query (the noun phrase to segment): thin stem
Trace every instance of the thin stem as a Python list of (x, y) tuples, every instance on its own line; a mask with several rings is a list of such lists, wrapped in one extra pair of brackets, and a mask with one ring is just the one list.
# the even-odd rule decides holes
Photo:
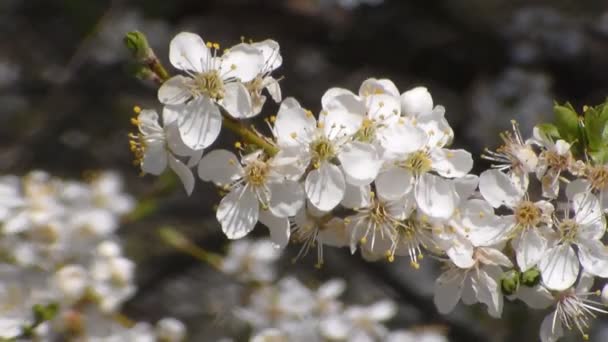
[(223, 118), (223, 125), (230, 130), (242, 138), (244, 142), (252, 144), (257, 146), (263, 149), (268, 155), (272, 157), (278, 153), (278, 148), (262, 137), (249, 127), (245, 126), (242, 122), (224, 115)]
[(168, 80), (170, 77), (170, 75), (166, 69), (162, 64), (155, 54), (154, 57), (150, 59), (147, 63), (148, 66), (153, 72), (155, 74), (159, 77), (160, 81), (161, 84)]
[(190, 255), (195, 258), (208, 264), (217, 270), (221, 271), (222, 256), (205, 250), (193, 243), (185, 236), (176, 230), (169, 227), (159, 229), (159, 234), (162, 240), (178, 250)]

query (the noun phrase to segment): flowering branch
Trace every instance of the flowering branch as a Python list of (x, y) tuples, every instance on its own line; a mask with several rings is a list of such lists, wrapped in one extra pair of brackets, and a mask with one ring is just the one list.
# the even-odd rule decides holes
[[(515, 121), (512, 131), (501, 134), (502, 145), (495, 150), (486, 150), (482, 157), (493, 164), (478, 176), (471, 173), (474, 158), (467, 150), (448, 148), (454, 137), (443, 106), (435, 105), (428, 89), (419, 86), (401, 93), (390, 79), (367, 78), (356, 93), (344, 88), (330, 88), (321, 99), (322, 110), (316, 116), (291, 97), (283, 99), (281, 89), (272, 73), (283, 64), (277, 41), (243, 42), (222, 51), (218, 43), (206, 42), (195, 33), (183, 32), (171, 39), (168, 60), (183, 73), (164, 80), (157, 93), (163, 107), (162, 116), (153, 110), (142, 110), (135, 121), (140, 131), (131, 144), (143, 172), (158, 175), (168, 166), (176, 173), (190, 194), (195, 182), (192, 167), (201, 180), (214, 183), (223, 195), (215, 215), (228, 239), (242, 239), (260, 223), (268, 228), (275, 247), (283, 248), (290, 242), (302, 242), (301, 254), (316, 246), (319, 266), (323, 264), (323, 246), (347, 247), (369, 261), (386, 260), (391, 263), (397, 256), (407, 256), (414, 270), (421, 267), (426, 254), (441, 259), (446, 268), (436, 280), (434, 302), (440, 313), (450, 313), (462, 297), (465, 303), (483, 303), (492, 317), (501, 318), (505, 298), (522, 300), (534, 308), (554, 307), (541, 327), (542, 342), (560, 338), (564, 327), (578, 330), (584, 338), (593, 312), (607, 313), (608, 289), (590, 291), (594, 277), (608, 278), (608, 251), (602, 241), (606, 228), (608, 177), (608, 106), (585, 107), (581, 116), (569, 105), (555, 105), (556, 122), (535, 126), (532, 137), (525, 139)], [(241, 123), (260, 114), (268, 97), (281, 105), (277, 115), (267, 119), (272, 134), (266, 137)], [(221, 149), (210, 149), (220, 134), (222, 126), (232, 130), (253, 148), (236, 145), (237, 153)], [(171, 231), (163, 231), (165, 239), (199, 259), (212, 263), (214, 258)], [(540, 197), (529, 191), (536, 179), (543, 193)]]

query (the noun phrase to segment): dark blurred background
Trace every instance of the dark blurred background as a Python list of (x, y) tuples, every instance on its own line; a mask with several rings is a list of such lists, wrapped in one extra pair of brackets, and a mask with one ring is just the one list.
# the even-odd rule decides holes
[[(129, 191), (149, 204), (150, 209), (141, 220), (126, 222), (120, 233), (125, 239), (128, 254), (138, 262), (139, 294), (126, 305), (126, 314), (135, 319), (154, 320), (169, 314), (187, 322), (192, 341), (213, 341), (224, 336), (238, 336), (243, 330), (229, 313), (238, 300), (239, 284), (167, 246), (157, 238), (156, 229), (164, 224), (177, 227), (206, 249), (222, 252), (227, 242), (216, 224), (210, 207), (218, 201), (215, 190), (200, 181), (189, 199), (179, 187), (172, 187), (169, 179), (138, 176), (138, 170), (132, 166), (127, 140), (133, 105), (160, 109), (154, 85), (138, 81), (128, 73), (129, 56), (122, 44), (123, 34), (136, 29), (146, 33), (161, 60), (167, 62), (168, 44), (174, 34), (186, 30), (199, 33), (204, 39), (231, 45), (240, 41), (240, 37), (257, 40), (272, 38), (280, 43), (285, 63), (276, 75), (285, 77), (281, 84), (284, 96), (294, 96), (313, 111), (319, 109), (321, 96), (328, 87), (339, 86), (357, 90), (360, 83), (368, 77), (389, 77), (403, 91), (418, 85), (427, 85), (436, 103), (447, 106), (447, 117), (456, 132), (455, 146), (466, 148), (478, 156), (484, 147), (496, 147), (499, 132), (509, 128), (511, 118), (519, 121), (524, 135), (529, 135), (534, 124), (551, 118), (552, 101), (571, 101), (576, 108), (601, 102), (608, 94), (608, 5), (605, 0), (568, 1), (482, 0), (455, 1), (357, 0), (142, 0), (138, 1), (66, 0), (0, 0), (0, 169), (3, 174), (22, 174), (32, 169), (44, 169), (61, 176), (80, 177), (86, 169), (117, 169), (124, 175)], [(438, 315), (432, 303), (432, 283), (439, 271), (427, 260), (420, 271), (410, 269), (407, 262), (369, 264), (343, 250), (328, 250), (324, 269), (314, 270), (314, 256), (309, 256), (292, 265), (289, 259), (300, 247), (292, 246), (281, 270), (296, 273), (305, 281), (314, 282), (337, 275), (350, 281), (347, 297), (360, 304), (388, 295), (399, 303), (400, 311), (391, 328), (431, 325), (446, 327), (452, 341), (535, 341), (544, 312), (533, 312), (517, 302), (506, 305), (502, 321), (489, 318), (484, 308), (459, 306), (451, 316)], [(591, 341), (608, 341), (608, 328), (598, 322), (591, 334)], [(276, 113), (277, 106), (269, 103), (263, 113)], [(479, 160), (475, 170), (488, 166)], [(234, 142), (228, 134), (222, 144)]]

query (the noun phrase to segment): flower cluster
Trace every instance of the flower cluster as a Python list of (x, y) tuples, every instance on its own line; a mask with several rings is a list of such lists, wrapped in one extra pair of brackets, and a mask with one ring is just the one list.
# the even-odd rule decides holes
[[(267, 240), (252, 240), (242, 239), (231, 244), (231, 248), (224, 261), (223, 271), (229, 274), (238, 275), (242, 281), (255, 281), (259, 285), (249, 295), (243, 306), (236, 308), (234, 314), (239, 320), (245, 322), (254, 329), (250, 341), (421, 341), (429, 341), (440, 342), (447, 341), (441, 330), (421, 327), (415, 330), (399, 330), (391, 331), (384, 324), (397, 314), (397, 305), (389, 300), (380, 300), (368, 305), (346, 305), (339, 298), (346, 289), (346, 282), (341, 279), (332, 279), (314, 288), (305, 285), (293, 276), (286, 276), (275, 282), (275, 271), (273, 262), (281, 253)], [(256, 276), (261, 272), (271, 276), (260, 279)]]
[[(364, 81), (356, 93), (344, 88), (331, 88), (323, 94), (318, 116), (291, 97), (281, 100), (279, 83), (269, 75), (283, 62), (276, 41), (241, 43), (220, 53), (219, 46), (191, 33), (180, 33), (170, 42), (170, 62), (188, 75), (168, 78), (158, 92), (163, 108), (164, 129), (159, 125), (156, 113), (149, 110), (140, 111), (136, 122), (140, 131), (132, 145), (144, 173), (159, 174), (168, 164), (182, 180), (189, 193), (194, 183), (191, 169), (195, 167), (200, 179), (217, 184), (223, 196), (215, 214), (227, 238), (237, 240), (249, 234), (259, 222), (268, 228), (275, 247), (284, 248), (290, 241), (302, 243), (301, 254), (316, 246), (319, 265), (323, 264), (323, 246), (348, 247), (370, 261), (406, 256), (416, 270), (427, 253), (443, 261), (446, 268), (436, 281), (435, 302), (440, 312), (449, 313), (461, 299), (466, 304), (483, 303), (492, 317), (501, 317), (504, 297), (522, 299), (534, 308), (541, 307), (535, 300), (548, 297), (557, 309), (540, 331), (542, 341), (551, 341), (561, 336), (563, 326), (579, 330), (583, 336), (595, 312), (605, 312), (602, 303), (586, 298), (599, 292), (589, 292), (589, 277), (608, 277), (608, 251), (602, 241), (605, 233), (605, 193), (608, 189), (608, 167), (585, 153), (573, 154), (573, 145), (578, 143), (542, 125), (535, 128), (532, 138), (525, 140), (514, 121), (513, 131), (501, 134), (503, 145), (494, 151), (487, 150), (483, 157), (494, 164), (479, 176), (470, 173), (474, 161), (467, 150), (449, 148), (454, 136), (442, 106), (436, 105), (426, 87), (417, 87), (401, 93), (391, 80), (371, 78)], [(271, 133), (266, 137), (243, 122), (260, 113), (265, 101), (264, 88), (280, 106), (277, 114), (266, 119)], [(223, 149), (208, 150), (218, 137), (223, 122), (244, 139), (236, 144), (236, 153)], [(352, 332), (342, 317), (329, 330)], [(299, 285), (290, 279), (278, 284), (295, 292)], [(289, 310), (317, 310), (290, 305), (281, 316), (290, 315)], [(542, 194), (535, 197), (533, 180), (537, 178)], [(263, 299), (277, 294), (267, 288), (259, 294)], [(301, 290), (302, 296), (317, 297), (322, 294)], [(384, 310), (357, 309), (358, 314)], [(189, 157), (187, 164), (174, 157)]]
[[(171, 318), (160, 321), (155, 332), (153, 328), (145, 323), (121, 325), (114, 318), (119, 312), (121, 305), (135, 293), (134, 274), (135, 264), (123, 255), (117, 237), (113, 234), (119, 226), (121, 217), (133, 209), (135, 202), (131, 197), (123, 192), (121, 178), (115, 172), (89, 173), (87, 182), (61, 180), (38, 170), (22, 177), (6, 176), (0, 178), (0, 220), (2, 227), (0, 234), (1, 255), (0, 275), (0, 338), (8, 339), (33, 335), (43, 341), (72, 337), (81, 340), (94, 341), (119, 340), (142, 341), (154, 341), (158, 338), (164, 341), (181, 341), (185, 332), (184, 324)], [(44, 321), (40, 320), (41, 308), (46, 306), (59, 308)], [(163, 340), (160, 336), (170, 336)], [(38, 310), (31, 309), (38, 306)]]

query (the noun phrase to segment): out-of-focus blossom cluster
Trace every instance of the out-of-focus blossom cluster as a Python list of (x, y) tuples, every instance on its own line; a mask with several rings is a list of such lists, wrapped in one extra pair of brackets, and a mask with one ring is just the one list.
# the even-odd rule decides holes
[(398, 330), (392, 331), (385, 325), (397, 312), (397, 305), (389, 300), (380, 300), (368, 305), (347, 305), (339, 299), (346, 289), (346, 282), (340, 278), (332, 279), (317, 286), (307, 286), (291, 275), (275, 281), (274, 277), (267, 277), (263, 280), (258, 278), (259, 273), (268, 274), (276, 274), (273, 255), (280, 256), (280, 251), (272, 247), (272, 242), (268, 240), (253, 240), (243, 239), (234, 242), (228, 254), (224, 260), (222, 268), (227, 274), (238, 275), (240, 280), (258, 285), (247, 297), (242, 306), (235, 309), (234, 314), (238, 320), (245, 322), (253, 329), (251, 341), (305, 341), (309, 342), (320, 341), (426, 341), (443, 342), (447, 340), (442, 331), (430, 328), (418, 327), (413, 330)]
[(469, 138), (477, 140), (478, 145), (485, 146), (491, 146), (495, 143), (497, 134), (509, 127), (509, 122), (505, 118), (517, 120), (526, 132), (531, 132), (533, 126), (540, 122), (550, 121), (553, 104), (552, 81), (549, 76), (540, 72), (529, 71), (519, 68), (508, 68), (494, 79), (478, 81), (474, 89), (471, 97), (474, 120), (466, 124), (466, 133)]
[(511, 51), (513, 60), (518, 63), (531, 64), (544, 60), (553, 60), (562, 61), (578, 57), (584, 52), (586, 43), (585, 39), (584, 28), (581, 21), (566, 17), (554, 8), (546, 7), (523, 7), (516, 12), (512, 21), (507, 27), (506, 38), (510, 40), (513, 46)]
[[(61, 180), (38, 170), (21, 177), (4, 175), (0, 180), (0, 276), (0, 337), (8, 339), (28, 334), (33, 334), (42, 341), (69, 338), (78, 341), (181, 341), (186, 330), (181, 322), (168, 318), (160, 321), (156, 327), (157, 331), (146, 323), (132, 323), (120, 317), (119, 311), (123, 303), (135, 293), (134, 274), (135, 264), (123, 255), (118, 239), (114, 233), (119, 226), (121, 217), (133, 209), (135, 201), (123, 191), (122, 179), (114, 172), (90, 173), (87, 182)], [(45, 321), (40, 321), (32, 308), (38, 305), (53, 305), (58, 307), (57, 313)], [(159, 337), (164, 334), (170, 337), (163, 339)]]
[[(608, 251), (602, 240), (605, 234), (605, 192), (608, 187), (608, 166), (595, 162), (597, 155), (576, 154), (581, 140), (567, 138), (579, 133), (577, 114), (564, 120), (563, 108), (557, 108), (559, 119), (575, 126), (562, 137), (558, 129), (540, 125), (527, 140), (513, 121), (513, 130), (501, 134), (502, 146), (483, 155), (494, 165), (479, 176), (470, 174), (474, 161), (467, 150), (449, 148), (454, 136), (442, 105), (436, 105), (427, 88), (417, 87), (401, 92), (390, 79), (367, 78), (356, 92), (342, 88), (329, 88), (321, 98), (321, 112), (314, 114), (292, 97), (282, 99), (278, 80), (269, 75), (282, 64), (277, 41), (245, 42), (224, 50), (192, 33), (179, 33), (170, 43), (169, 60), (184, 74), (171, 77), (159, 88), (158, 97), (163, 106), (161, 125), (154, 110), (137, 110), (138, 134), (132, 136), (132, 148), (144, 173), (160, 174), (168, 165), (180, 178), (189, 194), (194, 187), (193, 167), (201, 180), (217, 184), (222, 197), (215, 214), (224, 233), (231, 240), (245, 237), (260, 223), (268, 228), (273, 245), (281, 249), (291, 241), (302, 243), (301, 254), (316, 247), (319, 265), (323, 264), (323, 246), (348, 247), (353, 254), (358, 250), (366, 260), (393, 260), (399, 256), (409, 257), (412, 268), (419, 269), (426, 254), (443, 261), (444, 270), (435, 283), (435, 303), (441, 313), (449, 313), (460, 300), (467, 305), (482, 303), (492, 317), (501, 318), (505, 297), (521, 299), (533, 308), (554, 307), (541, 328), (542, 342), (558, 339), (565, 328), (577, 330), (586, 337), (591, 318), (607, 310), (591, 288), (593, 277), (608, 277)], [(266, 288), (255, 294), (261, 298), (250, 310), (272, 311), (270, 298), (297, 302), (279, 310), (278, 320), (293, 315), (301, 318), (316, 310), (311, 299), (324, 295), (305, 289), (293, 279), (284, 279), (275, 290)], [(388, 305), (380, 304), (323, 321), (327, 330), (302, 329), (338, 339), (356, 331), (351, 320), (356, 316), (366, 316), (370, 327), (390, 316)], [(265, 135), (243, 122), (261, 113), (267, 93), (280, 105), (278, 113), (266, 119), (270, 134)], [(235, 144), (236, 152), (211, 148), (223, 128), (228, 128), (244, 139)], [(275, 257), (265, 245), (246, 268), (263, 270), (260, 264)], [(258, 329), (268, 324), (266, 315), (248, 315)], [(528, 190), (535, 179), (542, 190), (542, 195)], [(263, 281), (273, 276), (267, 269), (255, 276)], [(251, 255), (251, 249), (234, 247), (243, 255)], [(237, 266), (228, 262), (224, 267), (237, 273)], [(287, 299), (281, 299), (281, 292), (290, 293)], [(309, 299), (294, 300), (291, 295)]]

